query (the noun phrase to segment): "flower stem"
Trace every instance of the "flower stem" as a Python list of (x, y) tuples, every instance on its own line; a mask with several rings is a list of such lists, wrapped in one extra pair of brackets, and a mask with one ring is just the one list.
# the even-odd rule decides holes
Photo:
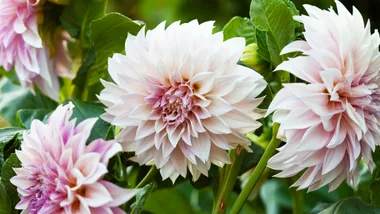
[(233, 160), (232, 164), (228, 167), (226, 167), (226, 169), (224, 173), (225, 175), (223, 179), (223, 184), (225, 185), (220, 186), (220, 190), (217, 195), (217, 200), (213, 209), (213, 214), (218, 214), (225, 213), (229, 196), (232, 191), (242, 164), (244, 155), (244, 151), (238, 146), (238, 148), (231, 153), (231, 159)]
[[(303, 202), (304, 194), (304, 190), (297, 191), (297, 189), (295, 188), (291, 188), (293, 200), (293, 214), (300, 214), (304, 213), (304, 209), (303, 205), (304, 201)], [(293, 183), (298, 179), (294, 177), (293, 177), (292, 179), (292, 183)]]
[(158, 170), (155, 165), (153, 165), (147, 174), (142, 180), (136, 187), (137, 188), (141, 188), (145, 186), (146, 184), (150, 183), (158, 171)]
[(276, 138), (279, 126), (279, 124), (274, 122), (273, 127), (272, 138), (264, 153), (254, 171), (250, 177), (247, 183), (238, 197), (233, 206), (230, 212), (230, 214), (238, 214), (248, 197), (251, 192), (265, 169), (268, 161), (270, 159), (281, 142), (281, 141)]

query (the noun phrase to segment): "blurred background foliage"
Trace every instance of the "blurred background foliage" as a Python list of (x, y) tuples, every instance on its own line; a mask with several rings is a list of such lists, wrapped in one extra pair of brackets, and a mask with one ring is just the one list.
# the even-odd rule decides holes
[[(119, 12), (133, 19), (143, 21), (147, 24), (149, 28), (153, 28), (159, 23), (165, 20), (169, 23), (179, 20), (186, 22), (197, 18), (201, 22), (212, 20), (216, 20), (216, 25), (219, 30), (234, 16), (249, 17), (249, 8), (251, 0), (109, 0), (108, 10)], [(371, 24), (373, 29), (380, 29), (380, 17), (378, 14), (378, 10), (380, 7), (380, 0), (341, 0), (341, 2), (345, 4), (347, 8), (351, 9), (353, 5), (362, 13), (365, 19), (371, 19)], [(334, 4), (333, 0), (293, 0), (297, 8), (300, 10), (301, 14), (305, 12), (301, 5), (305, 4), (311, 4), (323, 8), (328, 8)]]

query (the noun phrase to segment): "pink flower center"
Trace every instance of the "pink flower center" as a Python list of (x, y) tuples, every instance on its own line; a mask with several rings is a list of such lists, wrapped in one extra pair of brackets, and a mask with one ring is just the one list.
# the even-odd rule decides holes
[(57, 177), (56, 172), (54, 172), (49, 169), (34, 169), (37, 170), (30, 178), (30, 179), (34, 184), (28, 188), (28, 192), (31, 194), (28, 197), (30, 201), (28, 206), (27, 208), (28, 212), (32, 214), (36, 214), (40, 211), (43, 206), (46, 206), (51, 203), (50, 198), (51, 194), (55, 191), (56, 187), (55, 177), (56, 178)]
[(187, 83), (181, 83), (176, 87), (172, 86), (172, 87), (157, 86), (151, 95), (146, 98), (146, 101), (149, 103), (154, 104), (153, 108), (156, 113), (160, 114), (163, 121), (169, 125), (178, 125), (184, 122), (192, 111), (194, 106), (192, 97), (193, 95), (193, 91)]

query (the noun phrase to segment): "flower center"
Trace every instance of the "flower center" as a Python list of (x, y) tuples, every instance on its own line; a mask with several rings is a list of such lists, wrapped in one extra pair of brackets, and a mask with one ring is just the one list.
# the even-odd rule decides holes
[(30, 179), (34, 182), (34, 184), (28, 188), (28, 192), (32, 193), (27, 197), (30, 197), (30, 202), (27, 208), (27, 209), (31, 214), (35, 214), (39, 213), (39, 212), (43, 206), (50, 202), (50, 196), (54, 191), (56, 187), (55, 178), (55, 172), (54, 172), (50, 170), (45, 171), (44, 169), (36, 169), (34, 170), (38, 170), (34, 173), (33, 173)]
[(193, 92), (190, 87), (187, 83), (183, 83), (175, 87), (159, 87), (161, 88), (149, 97), (155, 97), (152, 103), (154, 104), (153, 108), (155, 111), (159, 111), (164, 122), (170, 125), (178, 125), (184, 122), (187, 118), (191, 112), (193, 108), (193, 99), (192, 101)]

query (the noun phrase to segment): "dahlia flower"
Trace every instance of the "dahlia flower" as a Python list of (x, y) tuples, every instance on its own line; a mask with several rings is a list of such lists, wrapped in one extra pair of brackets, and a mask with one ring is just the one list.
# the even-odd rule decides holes
[(66, 40), (60, 38), (56, 39), (56, 52), (55, 57), (51, 58), (49, 51), (42, 41), (38, 31), (39, 20), (41, 20), (43, 1), (37, 0), (0, 0), (0, 66), (3, 66), (6, 71), (10, 71), (14, 67), (15, 71), (22, 86), (31, 88), (33, 93), (34, 84), (38, 86), (44, 94), (55, 100), (59, 99), (59, 84), (57, 76), (66, 77), (72, 77), (70, 64), (70, 59), (66, 50)]
[(245, 40), (241, 38), (234, 38), (223, 42), (223, 33), (212, 34), (213, 22), (207, 22), (200, 24), (195, 20), (188, 23), (181, 24), (177, 21), (165, 29), (165, 21), (145, 34), (144, 27), (136, 36), (128, 35), (126, 42), (126, 55), (115, 54), (108, 62), (109, 72), (115, 83), (101, 81), (105, 87), (98, 98), (107, 106), (106, 113), (101, 117), (106, 121), (123, 128), (117, 139), (122, 144), (125, 151), (133, 151), (137, 155), (131, 159), (141, 165), (145, 164), (149, 165), (154, 164), (159, 168), (163, 179), (170, 178), (174, 182), (179, 175), (186, 177), (188, 168), (195, 181), (201, 174), (208, 175), (208, 170), (212, 163), (221, 167), (230, 161), (226, 151), (240, 145), (248, 150), (249, 142), (243, 134), (254, 130), (261, 125), (256, 120), (262, 116), (259, 110), (255, 109), (261, 102), (263, 98), (256, 98), (267, 85), (258, 73), (237, 63), (245, 47)]
[(51, 115), (46, 125), (36, 119), (32, 123), (30, 133), (24, 133), (23, 138), (24, 140), (21, 146), (21, 150), (15, 152), (23, 167), (14, 169), (17, 175), (10, 180), (17, 188), (21, 201), (17, 204), (16, 209), (23, 210), (27, 213), (33, 214), (42, 213), (125, 213), (117, 207), (132, 198), (135, 194), (137, 190), (129, 190), (121, 188), (109, 182), (101, 179), (107, 172), (107, 166), (109, 159), (122, 149), (120, 144), (114, 141), (105, 141), (102, 139), (96, 139), (86, 146), (86, 142), (90, 134), (92, 128), (97, 119), (96, 118), (88, 119), (75, 126), (76, 119), (69, 120), (72, 114), (72, 108), (74, 107), (71, 103), (64, 106), (59, 106)]
[(372, 171), (373, 165), (371, 154), (380, 142), (379, 116), (380, 108), (380, 93), (379, 84), (380, 56), (378, 48), (380, 41), (378, 32), (371, 34), (370, 29), (370, 24), (365, 25), (361, 15), (355, 7), (352, 14), (337, 0), (337, 14), (331, 9), (327, 11), (308, 5), (304, 6), (310, 16), (296, 16), (295, 20), (302, 22), (305, 28), (304, 34), (306, 41), (296, 41), (283, 48), (282, 54), (298, 51), (304, 54), (288, 60), (279, 65), (275, 70), (285, 70), (295, 75), (306, 83), (298, 83), (284, 84), (284, 88), (276, 95), (269, 108), (267, 114), (274, 111), (273, 120), (281, 124), (278, 137), (287, 143), (279, 149), (279, 153), (271, 158), (268, 165), (273, 169), (282, 170), (277, 177), (289, 177), (303, 171), (302, 175), (294, 185), (301, 189), (308, 188), (310, 192), (329, 183), (329, 191), (336, 189), (347, 177), (347, 182), (352, 185), (356, 184), (358, 177), (359, 163), (362, 158)]

